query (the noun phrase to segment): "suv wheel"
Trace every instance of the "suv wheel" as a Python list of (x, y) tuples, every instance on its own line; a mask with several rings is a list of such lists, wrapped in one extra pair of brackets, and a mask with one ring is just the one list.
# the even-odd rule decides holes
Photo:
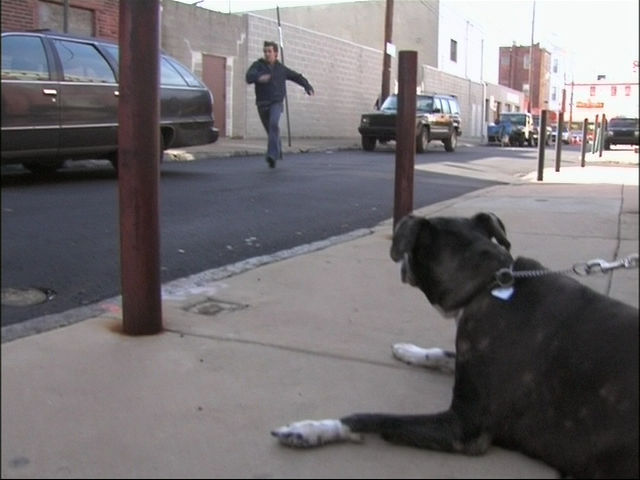
[(374, 137), (362, 136), (362, 146), (363, 150), (368, 151), (373, 151), (375, 148), (376, 142), (376, 138)]
[(416, 138), (416, 153), (424, 153), (427, 149), (429, 141), (429, 133), (426, 127), (423, 126), (420, 131), (420, 132)]
[(447, 139), (443, 140), (444, 147), (447, 152), (454, 152), (457, 146), (457, 133), (454, 129), (451, 133), (450, 137)]

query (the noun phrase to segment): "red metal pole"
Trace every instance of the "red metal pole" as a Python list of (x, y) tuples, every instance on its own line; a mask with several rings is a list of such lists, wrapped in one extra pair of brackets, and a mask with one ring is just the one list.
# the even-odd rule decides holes
[(119, 144), (118, 161), (120, 228), (120, 250), (124, 333), (131, 335), (145, 335), (159, 333), (162, 329), (158, 200), (160, 145), (159, 120), (160, 116), (159, 95), (159, 0), (124, 0), (119, 3), (119, 117), (118, 140)]
[(417, 51), (400, 51), (399, 55), (398, 68), (398, 104), (396, 124), (396, 152), (394, 210), (394, 229), (401, 218), (413, 211), (413, 195), (414, 173), (416, 142), (416, 93), (417, 71)]

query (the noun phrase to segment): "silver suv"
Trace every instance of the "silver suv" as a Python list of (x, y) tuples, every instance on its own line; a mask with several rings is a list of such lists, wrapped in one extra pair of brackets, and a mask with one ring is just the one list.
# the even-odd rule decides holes
[[(53, 171), (61, 167), (66, 159), (109, 159), (117, 169), (118, 85), (118, 45), (110, 41), (44, 31), (40, 32), (2, 32), (1, 49), (1, 92), (2, 102), (1, 125), (1, 164), (21, 163), (30, 170), (39, 173)], [(213, 98), (210, 92), (190, 70), (166, 54), (161, 54), (161, 114), (160, 125), (162, 149), (210, 143), (218, 139), (218, 131), (214, 127)]]

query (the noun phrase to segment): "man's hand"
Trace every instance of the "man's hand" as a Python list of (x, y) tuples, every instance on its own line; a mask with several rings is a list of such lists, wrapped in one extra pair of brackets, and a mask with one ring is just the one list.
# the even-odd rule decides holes
[(266, 83), (270, 81), (271, 79), (271, 74), (263, 74), (259, 76), (257, 80), (260, 83)]
[(305, 89), (306, 94), (310, 96), (313, 96), (314, 94), (315, 93), (313, 88), (312, 87), (308, 87), (310, 88)]

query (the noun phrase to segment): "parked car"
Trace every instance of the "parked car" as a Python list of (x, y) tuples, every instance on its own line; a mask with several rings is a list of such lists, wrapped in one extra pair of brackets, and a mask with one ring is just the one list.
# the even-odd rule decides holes
[[(118, 47), (116, 43), (101, 39), (76, 36), (47, 31), (2, 33), (1, 42), (2, 73), (1, 154), (2, 164), (21, 163), (33, 172), (49, 172), (60, 168), (67, 159), (108, 159), (117, 168), (118, 135)], [(218, 139), (218, 131), (214, 126), (212, 94), (188, 68), (161, 52), (160, 99), (161, 108), (160, 131), (161, 149), (211, 143)]]
[(526, 112), (501, 112), (497, 123), (490, 124), (487, 128), (488, 143), (497, 142), (504, 146), (505, 144), (523, 146), (525, 143), (530, 146), (533, 145), (534, 138), (533, 133), (534, 127), (532, 115)]
[(610, 150), (611, 145), (639, 145), (639, 118), (615, 117), (609, 120), (607, 124), (607, 130), (604, 142), (604, 150)]
[[(561, 139), (563, 143), (568, 144), (570, 143), (570, 133), (568, 128), (569, 127), (565, 125), (562, 130)], [(554, 125), (550, 128), (552, 129), (551, 136), (551, 140), (554, 144), (556, 141), (557, 132), (558, 128), (557, 125)]]
[[(457, 138), (462, 135), (460, 109), (457, 99), (454, 95), (432, 94), (418, 94), (416, 98), (416, 121), (415, 126), (416, 150), (419, 154), (425, 151), (429, 142), (433, 140), (441, 140), (447, 152), (453, 152), (457, 145)], [(378, 111), (362, 115), (358, 130), (361, 135), (363, 149), (367, 151), (375, 150), (376, 141), (383, 143), (396, 139), (397, 95), (388, 96)]]
[[(539, 141), (539, 137), (540, 115), (532, 115), (533, 121), (533, 129), (532, 133), (533, 143), (534, 146), (538, 146)], [(547, 123), (545, 131), (546, 132), (545, 139), (545, 145), (549, 146), (551, 142), (551, 137), (552, 129)]]

